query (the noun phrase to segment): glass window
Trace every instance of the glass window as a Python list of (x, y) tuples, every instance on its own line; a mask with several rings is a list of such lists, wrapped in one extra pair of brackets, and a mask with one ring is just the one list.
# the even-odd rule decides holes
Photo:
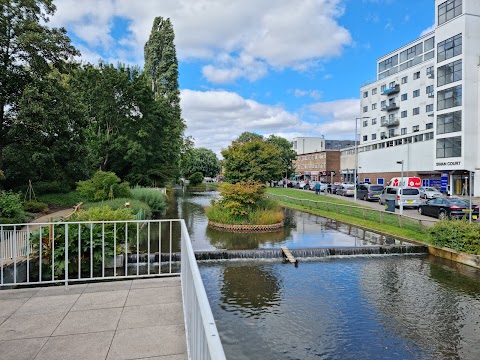
[(376, 134), (372, 134), (371, 136), (372, 140), (376, 140)]
[(425, 53), (424, 57), (424, 61), (430, 60), (430, 59), (434, 58), (434, 51), (429, 51), (431, 52)]
[(406, 118), (407, 116), (407, 111), (405, 110), (401, 112), (401, 118)]
[(416, 89), (418, 90), (414, 90), (413, 93), (413, 98), (419, 97), (420, 95), (420, 90)]
[(375, 110), (377, 106), (376, 102), (375, 104), (374, 102), (372, 105), (372, 110)]
[(377, 121), (376, 118), (372, 118), (372, 125), (376, 125)]
[(461, 157), (461, 136), (451, 137), (447, 138), (437, 139), (436, 144), (436, 157), (439, 158)]
[(367, 127), (368, 125), (368, 120), (364, 120), (363, 123), (363, 127)]
[(426, 88), (426, 94), (430, 94), (433, 93), (434, 89), (434, 86), (432, 85), (428, 86)]
[(379, 73), (389, 69), (392, 67), (397, 65), (398, 63), (398, 55), (395, 55), (379, 63), (378, 67), (378, 71)]
[(372, 91), (372, 95), (375, 95), (377, 92), (377, 88), (373, 88)]
[(426, 126), (427, 131), (429, 129), (433, 129), (433, 123), (427, 123)]
[(419, 125), (416, 125), (412, 127), (413, 132), (418, 132), (419, 130)]
[(420, 78), (420, 72), (418, 71), (419, 72), (415, 72), (413, 75), (413, 79), (415, 80)]
[(441, 110), (457, 106), (461, 106), (462, 102), (462, 86), (458, 84), (458, 86), (443, 90), (438, 92), (437, 101), (437, 110)]
[(425, 136), (425, 140), (432, 140), (434, 137), (434, 133), (432, 132), (431, 132), (424, 134)]
[(408, 81), (408, 76), (404, 76), (406, 77), (402, 77), (401, 82), (403, 84), (407, 83)]
[(426, 69), (426, 73), (427, 77), (429, 77), (434, 74), (434, 66), (431, 66)]
[(457, 81), (462, 80), (462, 61), (461, 59), (442, 66), (438, 68), (437, 86), (441, 86)]
[(401, 128), (401, 135), (405, 135), (407, 132), (407, 128)]
[(363, 141), (367, 141), (368, 137), (367, 135), (363, 135)]
[(381, 92), (384, 92), (386, 89), (386, 84), (382, 85), (381, 86)]
[(438, 25), (440, 25), (462, 14), (462, 0), (449, 0), (442, 3), (438, 6)]
[(435, 42), (435, 38), (433, 37), (430, 38), (424, 41), (424, 48), (425, 52), (426, 52), (434, 48)]
[(368, 112), (368, 106), (364, 106), (363, 109), (364, 114), (366, 112)]
[(462, 54), (462, 35), (461, 33), (455, 36), (438, 43), (437, 52), (437, 62), (441, 62), (448, 59), (458, 55)]
[(381, 108), (387, 107), (386, 106), (386, 100), (382, 100), (384, 101), (381, 101)]
[(420, 112), (419, 107), (417, 107), (413, 109), (413, 115), (418, 115)]
[(368, 97), (368, 91), (365, 91), (363, 94), (363, 96), (364, 98)]
[(426, 105), (426, 112), (429, 113), (427, 112), (432, 112), (433, 110), (433, 104), (430, 104)]
[(407, 93), (403, 94), (401, 96), (401, 101), (403, 101), (407, 100), (408, 96), (407, 97)]
[(442, 134), (460, 131), (462, 130), (462, 116), (461, 111), (453, 112), (437, 116), (437, 134)]

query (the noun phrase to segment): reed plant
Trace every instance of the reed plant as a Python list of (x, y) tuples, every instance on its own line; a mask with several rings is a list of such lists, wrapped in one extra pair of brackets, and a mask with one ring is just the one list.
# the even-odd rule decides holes
[(166, 197), (159, 189), (136, 186), (131, 191), (131, 195), (133, 199), (141, 201), (147, 204), (151, 209), (152, 213), (160, 213), (164, 211), (166, 207)]

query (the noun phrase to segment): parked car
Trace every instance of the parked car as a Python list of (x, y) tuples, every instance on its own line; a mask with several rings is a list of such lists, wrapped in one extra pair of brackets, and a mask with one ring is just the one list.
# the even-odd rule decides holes
[(337, 194), (337, 190), (343, 185), (339, 184), (329, 184), (327, 187), (327, 192), (333, 194)]
[(433, 187), (420, 187), (419, 190), (421, 198), (426, 199), (431, 199), (437, 197), (441, 197), (442, 195), (442, 193), (435, 188)]
[(401, 187), (386, 186), (380, 195), (379, 200), (379, 204), (386, 204), (386, 200), (395, 200), (395, 206), (398, 207), (400, 206), (400, 198), (402, 198), (402, 204), (404, 208), (410, 207), (417, 208), (421, 204), (420, 193), (418, 188), (414, 188), (406, 187), (402, 189)]
[(469, 201), (463, 199), (450, 197), (448, 198), (442, 197), (431, 199), (424, 203), (419, 206), (418, 210), (419, 214), (436, 217), (439, 219), (444, 219), (445, 217), (452, 218), (461, 218), (468, 217), (470, 212), (472, 210), (472, 219), (477, 220), (479, 215), (479, 205), (473, 205), (471, 210)]
[(378, 201), (381, 194), (384, 189), (384, 185), (376, 185), (364, 183), (365, 184), (362, 184), (358, 185), (357, 192), (357, 198), (362, 199), (366, 201), (372, 200), (374, 201)]
[(296, 187), (297, 183), (297, 181), (295, 180), (287, 180), (287, 186), (288, 188), (292, 188)]
[(355, 189), (354, 185), (342, 185), (339, 189), (338, 187), (336, 194), (342, 196), (354, 196), (355, 190)]

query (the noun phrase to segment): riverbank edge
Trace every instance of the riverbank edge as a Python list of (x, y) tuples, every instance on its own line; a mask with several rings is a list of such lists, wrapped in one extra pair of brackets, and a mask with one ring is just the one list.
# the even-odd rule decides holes
[(346, 224), (353, 225), (364, 230), (371, 231), (386, 236), (394, 237), (399, 240), (425, 246), (428, 248), (429, 254), (435, 256), (453, 261), (476, 268), (480, 270), (480, 255), (475, 255), (458, 252), (452, 249), (437, 246), (411, 238), (376, 229), (373, 229), (359, 224), (354, 221), (348, 222), (350, 221), (341, 220), (332, 216), (325, 215), (326, 211), (316, 211), (300, 205), (294, 205), (280, 201), (281, 206), (320, 216)]
[(231, 232), (249, 232), (253, 233), (264, 232), (271, 232), (276, 231), (284, 227), (284, 223), (283, 221), (279, 223), (266, 225), (250, 225), (230, 224), (226, 224), (215, 222), (209, 220), (208, 225), (214, 228), (223, 230)]

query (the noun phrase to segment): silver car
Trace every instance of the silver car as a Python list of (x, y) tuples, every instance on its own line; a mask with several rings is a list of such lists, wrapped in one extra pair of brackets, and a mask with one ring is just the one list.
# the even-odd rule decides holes
[(431, 199), (443, 196), (441, 192), (439, 192), (436, 188), (432, 187), (421, 187), (419, 188), (420, 196), (421, 198), (426, 199)]

